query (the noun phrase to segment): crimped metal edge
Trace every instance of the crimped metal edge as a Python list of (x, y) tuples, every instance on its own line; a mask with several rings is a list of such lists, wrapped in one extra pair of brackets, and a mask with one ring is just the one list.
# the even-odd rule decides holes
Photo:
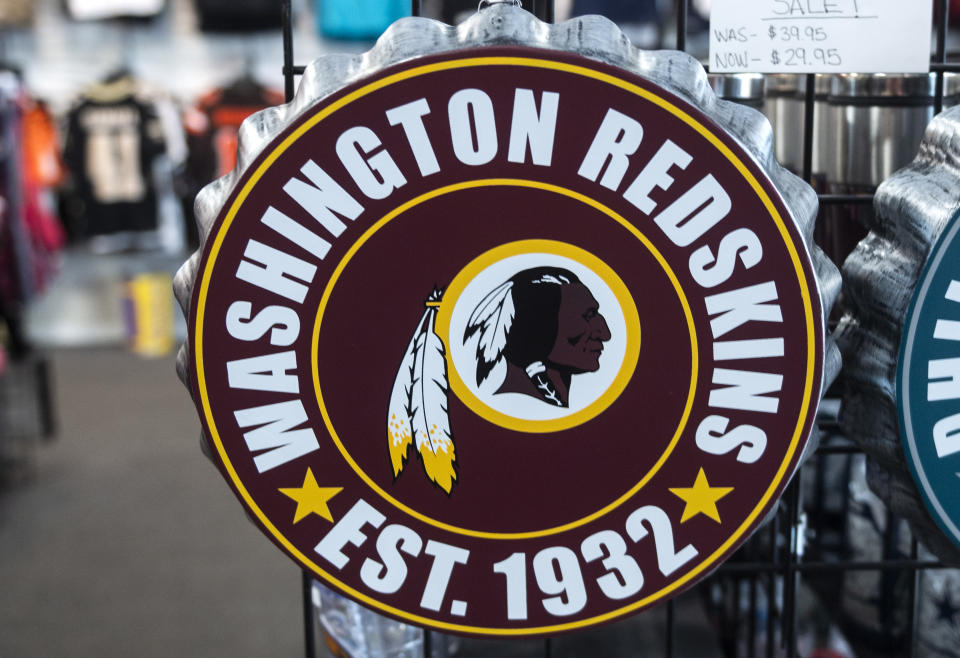
[[(813, 188), (778, 164), (773, 156), (772, 132), (768, 119), (754, 109), (716, 98), (701, 64), (690, 55), (676, 51), (646, 51), (635, 48), (615, 23), (601, 16), (583, 16), (557, 24), (544, 23), (526, 11), (512, 5), (500, 4), (482, 10), (456, 28), (430, 19), (415, 17), (401, 19), (388, 28), (370, 51), (360, 55), (325, 55), (307, 66), (293, 102), (264, 110), (249, 117), (240, 129), (237, 167), (229, 174), (203, 188), (195, 201), (194, 210), (201, 241), (200, 249), (179, 269), (174, 280), (174, 292), (186, 318), (190, 318), (190, 303), (202, 251), (217, 216), (247, 167), (287, 125), (315, 104), (341, 88), (385, 68), (413, 58), (465, 48), (512, 45), (574, 53), (625, 69), (649, 80), (692, 103), (735, 138), (778, 188), (791, 218), (803, 236), (815, 271), (822, 312), (820, 329), (824, 334), (824, 361), (821, 397), (840, 370), (840, 354), (832, 338), (826, 334), (826, 319), (840, 290), (840, 272), (813, 242), (813, 228), (819, 205)], [(189, 390), (189, 348), (185, 342), (177, 355), (177, 373)], [(814, 431), (801, 458), (805, 459), (816, 447), (817, 437)]]
[(846, 389), (840, 420), (845, 432), (867, 453), (869, 485), (893, 513), (906, 519), (923, 543), (941, 559), (960, 566), (960, 550), (942, 534), (917, 491), (907, 463), (899, 432), (896, 379), (899, 350), (907, 310), (929, 254), (948, 222), (960, 209), (960, 107), (937, 115), (926, 129), (916, 159), (881, 184), (875, 198), (875, 211), (869, 233), (851, 254), (843, 265), (845, 298), (849, 309), (834, 332), (844, 356)]

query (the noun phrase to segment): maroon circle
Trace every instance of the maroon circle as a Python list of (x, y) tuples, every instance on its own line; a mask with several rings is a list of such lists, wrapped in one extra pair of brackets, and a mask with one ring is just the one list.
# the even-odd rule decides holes
[[(629, 231), (596, 209), (558, 193), (521, 187), (471, 188), (441, 196), (410, 209), (377, 231), (351, 259), (333, 290), (320, 329), (320, 384), (332, 423), (344, 445), (363, 471), (402, 503), (442, 523), (487, 532), (514, 533), (561, 526), (593, 513), (625, 494), (653, 467), (673, 438), (689, 397), (691, 356), (684, 310), (664, 270)], [(400, 360), (423, 311), (422, 301), (434, 287), (444, 288), (465, 264), (488, 250), (513, 241), (535, 239), (543, 235), (602, 255), (634, 295), (644, 336), (633, 381), (610, 408), (584, 424), (559, 432), (527, 434), (500, 427), (478, 416), (452, 393), (449, 400), (459, 465), (455, 493), (444, 497), (428, 479), (407, 470), (396, 480), (382, 439), (385, 414), (356, 415), (357, 391), (386, 405)], [(644, 427), (643, 436), (635, 440), (617, 440), (621, 427), (634, 423)], [(571, 485), (585, 492), (584, 497), (556, 505)], [(655, 372), (661, 384), (652, 392), (646, 384)], [(583, 217), (557, 227), (556, 216)], [(679, 337), (687, 343), (686, 351), (675, 349)], [(617, 468), (624, 459), (634, 465), (629, 470)], [(590, 469), (582, 467), (585, 457), (591, 461)], [(549, 477), (536, 471), (549, 467)]]

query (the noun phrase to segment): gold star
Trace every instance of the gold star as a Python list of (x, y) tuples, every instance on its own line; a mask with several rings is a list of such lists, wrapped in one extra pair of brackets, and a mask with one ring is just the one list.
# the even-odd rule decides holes
[(710, 487), (703, 469), (701, 468), (692, 487), (682, 488), (670, 488), (669, 490), (685, 502), (685, 506), (681, 519), (681, 523), (685, 522), (698, 514), (702, 513), (717, 522), (721, 522), (716, 502), (732, 491), (734, 487)]
[(328, 506), (329, 501), (342, 490), (342, 487), (319, 487), (311, 469), (308, 468), (302, 486), (298, 488), (280, 488), (279, 491), (297, 502), (293, 523), (297, 523), (310, 514), (314, 513), (331, 522), (334, 520)]

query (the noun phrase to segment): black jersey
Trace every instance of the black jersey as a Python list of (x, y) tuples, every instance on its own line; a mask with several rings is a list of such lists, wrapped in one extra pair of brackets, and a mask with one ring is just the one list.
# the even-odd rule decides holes
[(196, 0), (196, 7), (200, 22), (201, 30), (206, 31), (257, 31), (281, 28), (281, 3), (276, 0), (246, 0), (239, 2), (232, 0)]
[(153, 160), (164, 148), (161, 126), (153, 106), (137, 97), (133, 80), (127, 76), (89, 88), (69, 113), (64, 160), (73, 177), (76, 195), (82, 207), (79, 217), (84, 226), (74, 233), (81, 235), (105, 234), (125, 230), (147, 230), (155, 228), (157, 223), (156, 198), (151, 172)]

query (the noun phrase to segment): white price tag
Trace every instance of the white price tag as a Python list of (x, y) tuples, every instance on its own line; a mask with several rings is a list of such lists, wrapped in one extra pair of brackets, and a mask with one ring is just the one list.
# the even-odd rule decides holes
[(822, 73), (929, 72), (932, 13), (932, 3), (928, 1), (881, 0), (713, 0), (711, 13), (709, 66), (711, 72)]

